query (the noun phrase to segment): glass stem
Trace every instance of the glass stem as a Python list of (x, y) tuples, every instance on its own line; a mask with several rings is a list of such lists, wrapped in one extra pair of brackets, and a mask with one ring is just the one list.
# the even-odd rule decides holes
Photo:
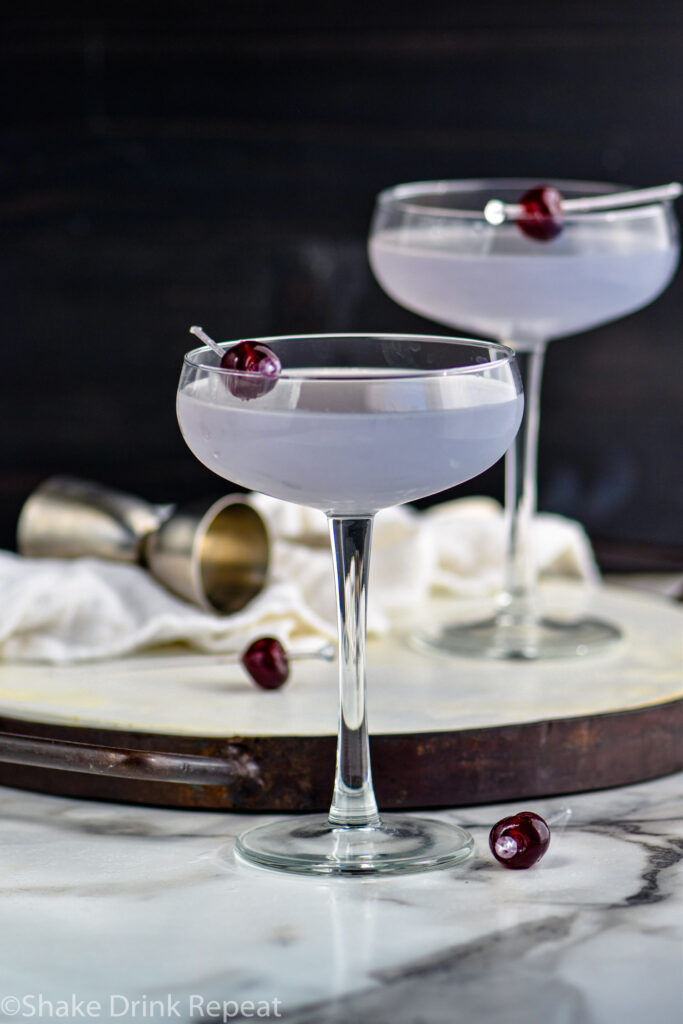
[(380, 820), (372, 783), (365, 700), (366, 688), (365, 674), (367, 586), (373, 515), (359, 517), (329, 516), (329, 524), (337, 586), (340, 682), (340, 709), (335, 784), (329, 819), (334, 825), (355, 826), (378, 824)]
[(537, 622), (537, 565), (531, 537), (537, 504), (537, 463), (541, 384), (546, 343), (538, 342), (522, 351), (517, 345), (517, 360), (524, 384), (525, 404), (523, 419), (518, 435), (506, 455), (506, 471), (505, 494), (507, 537), (503, 584), (497, 618), (499, 625), (507, 627), (531, 627)]

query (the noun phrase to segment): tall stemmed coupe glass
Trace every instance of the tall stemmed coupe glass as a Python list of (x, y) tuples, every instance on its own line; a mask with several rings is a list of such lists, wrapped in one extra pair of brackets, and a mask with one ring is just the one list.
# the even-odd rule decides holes
[(217, 474), (249, 488), (327, 512), (337, 584), (340, 663), (340, 707), (336, 772), (330, 815), (288, 818), (250, 830), (239, 838), (236, 848), (242, 857), (265, 866), (303, 873), (366, 873), (416, 871), (454, 863), (468, 856), (473, 842), (465, 831), (445, 823), (404, 816), (379, 815), (372, 784), (365, 702), (365, 634), (367, 579), (373, 517), (379, 509), (433, 494), (482, 472), (502, 455), (517, 433), (524, 404), (513, 352), (493, 343), (419, 336), (358, 334), (257, 339), (278, 354), (283, 371), (256, 396), (252, 373), (220, 368), (218, 354), (206, 347), (186, 354), (177, 397), (178, 420), (186, 442), (198, 459)]
[[(503, 341), (517, 352), (526, 398), (525, 414), (517, 440), (506, 456), (506, 502), (508, 521), (508, 544), (502, 592), (494, 618), (470, 624), (441, 626), (416, 634), (421, 645), (448, 652), (507, 658), (539, 658), (572, 656), (597, 650), (621, 635), (614, 625), (589, 616), (576, 621), (544, 619), (538, 613), (536, 571), (529, 535), (536, 508), (536, 476), (540, 390), (545, 348), (549, 340), (583, 331), (633, 312), (654, 300), (669, 283), (678, 262), (677, 225), (670, 202), (651, 202), (641, 206), (564, 215), (562, 231), (549, 241), (527, 236), (512, 219), (493, 226), (484, 216), (485, 205), (494, 198), (512, 204), (540, 182), (523, 179), (419, 182), (388, 189), (378, 196), (369, 238), (369, 258), (376, 278), (387, 294), (402, 306), (442, 323)], [(552, 181), (566, 199), (620, 192), (620, 186), (574, 181)]]

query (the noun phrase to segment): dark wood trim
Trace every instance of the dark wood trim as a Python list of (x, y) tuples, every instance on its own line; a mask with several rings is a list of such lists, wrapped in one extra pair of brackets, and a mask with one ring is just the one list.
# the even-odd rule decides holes
[[(683, 699), (616, 712), (452, 732), (376, 735), (371, 740), (377, 798), (382, 808), (432, 808), (515, 800), (613, 787), (658, 777), (683, 769)], [(196, 737), (55, 725), (0, 716), (0, 731), (146, 751), (160, 751), (224, 758), (234, 770), (230, 786), (141, 781), (0, 763), (0, 784), (49, 794), (168, 807), (248, 812), (304, 812), (325, 810), (330, 800), (336, 739), (332, 736), (296, 737)]]

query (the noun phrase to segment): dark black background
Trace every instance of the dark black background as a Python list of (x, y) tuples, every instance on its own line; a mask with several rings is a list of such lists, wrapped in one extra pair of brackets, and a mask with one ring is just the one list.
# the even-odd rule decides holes
[[(88, 5), (81, 14), (60, 6), (23, 6), (0, 33), (2, 120), (1, 190), (0, 545), (12, 547), (17, 510), (36, 482), (55, 472), (78, 473), (165, 502), (225, 489), (184, 447), (174, 418), (175, 389), (189, 324), (200, 323), (218, 337), (333, 330), (432, 330), (434, 325), (400, 309), (381, 293), (368, 268), (364, 246), (375, 193), (384, 186), (414, 179), (511, 175), (615, 180), (639, 186), (662, 183), (683, 176), (683, 8), (677, 3), (472, 3), (256, 3)], [(682, 512), (679, 419), (683, 294), (679, 278), (652, 307), (619, 322), (550, 346), (544, 389), (540, 470), (540, 506), (582, 519), (594, 537), (678, 543)], [(501, 465), (459, 492), (501, 494)]]

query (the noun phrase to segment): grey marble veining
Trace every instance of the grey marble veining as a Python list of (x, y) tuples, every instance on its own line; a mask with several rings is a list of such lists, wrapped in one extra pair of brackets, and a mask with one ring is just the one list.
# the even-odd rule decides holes
[[(537, 867), (525, 872), (504, 871), (488, 854), (489, 826), (516, 807), (504, 805), (431, 814), (471, 828), (476, 839), (475, 857), (456, 869), (389, 879), (310, 879), (267, 872), (235, 861), (229, 852), (235, 835), (255, 819), (234, 815), (173, 811), (93, 803), (0, 789), (0, 1020), (23, 1020), (34, 1003), (3, 1003), (3, 998), (44, 997), (56, 1008), (61, 1000), (96, 1000), (99, 1020), (221, 1020), (209, 1000), (225, 1001), (232, 1020), (254, 1019), (267, 1000), (288, 1024), (523, 1024), (533, 1020), (549, 1024), (679, 1024), (683, 1014), (681, 971), (683, 936), (680, 878), (683, 855), (683, 787), (679, 776), (648, 783), (569, 798), (534, 801), (530, 808), (549, 817), (568, 805), (572, 812), (569, 825), (556, 827), (548, 854)], [(232, 1015), (243, 1000), (249, 1001), (245, 1016)], [(87, 1019), (78, 1008), (68, 1019)]]

